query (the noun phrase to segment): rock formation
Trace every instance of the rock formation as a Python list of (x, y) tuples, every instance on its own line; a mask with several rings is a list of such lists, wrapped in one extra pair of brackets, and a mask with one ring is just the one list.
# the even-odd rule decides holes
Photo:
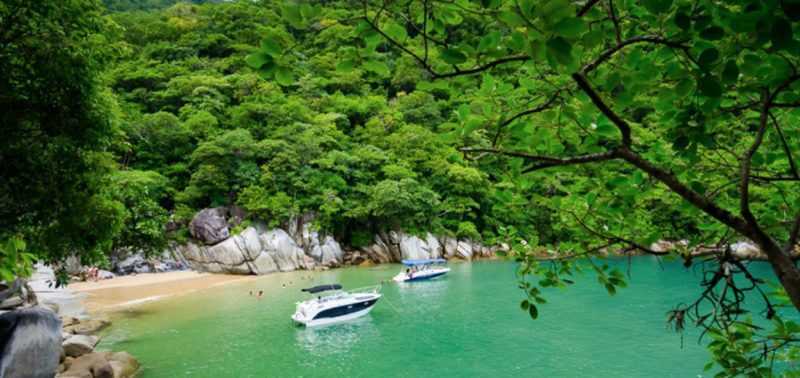
[[(345, 252), (340, 244), (330, 235), (323, 234), (313, 228), (313, 214), (306, 214), (284, 224), (281, 228), (268, 229), (264, 224), (256, 224), (246, 228), (238, 234), (210, 243), (208, 238), (173, 247), (172, 253), (177, 260), (185, 261), (195, 270), (216, 273), (243, 274), (266, 274), (278, 271), (290, 271), (298, 269), (327, 268), (346, 264), (357, 265), (365, 263), (385, 263), (398, 262), (405, 259), (456, 258), (468, 260), (493, 256), (498, 247), (487, 247), (469, 240), (460, 240), (449, 237), (438, 237), (430, 233), (416, 235), (394, 230), (376, 233), (372, 244)], [(218, 221), (224, 220), (223, 210), (207, 209), (199, 212), (195, 219), (209, 219), (216, 216)], [(194, 236), (198, 231), (191, 231)], [(202, 224), (210, 223), (204, 220)]]
[(61, 353), (61, 322), (51, 310), (40, 307), (29, 307), (0, 314), (0, 377), (52, 377), (58, 366)]
[(226, 217), (228, 209), (221, 207), (205, 209), (197, 213), (189, 225), (189, 230), (192, 236), (196, 239), (207, 245), (212, 245), (224, 240), (230, 236), (228, 222)]

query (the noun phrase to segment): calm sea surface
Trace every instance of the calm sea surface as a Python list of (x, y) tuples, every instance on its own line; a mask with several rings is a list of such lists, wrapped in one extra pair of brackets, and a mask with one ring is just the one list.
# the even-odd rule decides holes
[[(347, 268), (321, 272), (296, 272), (275, 274), (144, 305), (117, 314), (100, 347), (131, 352), (143, 365), (141, 377), (421, 377), (699, 377), (709, 354), (697, 341), (698, 331), (689, 328), (681, 344), (681, 337), (665, 327), (665, 313), (678, 303), (690, 301), (698, 294), (699, 273), (686, 270), (678, 263), (659, 264), (653, 258), (643, 257), (632, 260), (630, 285), (612, 297), (597, 282), (593, 274), (585, 273), (572, 288), (546, 290), (547, 304), (540, 307), (540, 318), (534, 321), (518, 307), (523, 293), (517, 289), (513, 263), (496, 261), (450, 264), (452, 271), (442, 279), (408, 284), (385, 283), (382, 290), (384, 296), (369, 315), (352, 322), (318, 329), (297, 328), (289, 321), (296, 301), (306, 297), (298, 289), (312, 285), (338, 282), (350, 288), (372, 285), (390, 278), (399, 271), (400, 265), (383, 265), (370, 268)], [(248, 295), (249, 290), (265, 290), (261, 301)], [(752, 268), (762, 276), (769, 277), (767, 265)], [(626, 261), (611, 262), (626, 270)]]

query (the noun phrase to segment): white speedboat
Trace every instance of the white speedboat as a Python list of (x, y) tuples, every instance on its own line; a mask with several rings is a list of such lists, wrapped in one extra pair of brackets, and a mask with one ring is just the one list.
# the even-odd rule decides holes
[(292, 317), (295, 323), (310, 327), (318, 326), (355, 319), (369, 313), (381, 296), (379, 292), (380, 287), (376, 286), (348, 291), (343, 291), (341, 285), (337, 284), (322, 285), (304, 289), (301, 291), (316, 294), (331, 291), (326, 295), (319, 295), (315, 298), (296, 303), (296, 311)]
[(426, 280), (441, 276), (450, 271), (450, 268), (442, 265), (447, 261), (443, 259), (422, 259), (418, 260), (403, 260), (404, 270), (397, 274), (393, 279), (395, 282), (402, 282)]

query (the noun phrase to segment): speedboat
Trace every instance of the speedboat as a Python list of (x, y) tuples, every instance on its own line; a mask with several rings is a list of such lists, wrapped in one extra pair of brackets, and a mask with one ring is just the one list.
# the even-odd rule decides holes
[(370, 312), (376, 303), (382, 296), (379, 292), (380, 287), (376, 286), (346, 291), (342, 290), (342, 286), (338, 284), (331, 284), (302, 289), (301, 291), (311, 294), (319, 294), (325, 292), (331, 292), (324, 295), (319, 295), (315, 298), (296, 303), (296, 311), (292, 317), (295, 323), (309, 327), (325, 325), (350, 320), (363, 316)]
[(420, 259), (416, 260), (403, 260), (402, 262), (406, 269), (397, 274), (393, 279), (394, 281), (399, 282), (426, 280), (441, 276), (450, 271), (450, 268), (442, 265), (448, 262), (444, 259)]

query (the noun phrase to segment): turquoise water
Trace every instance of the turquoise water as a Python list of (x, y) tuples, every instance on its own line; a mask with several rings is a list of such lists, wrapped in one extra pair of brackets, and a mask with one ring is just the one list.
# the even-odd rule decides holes
[[(347, 268), (321, 272), (279, 273), (148, 304), (118, 314), (101, 347), (131, 352), (143, 364), (142, 377), (358, 377), (365, 376), (410, 377), (542, 376), (551, 377), (700, 377), (709, 355), (703, 346), (697, 344), (697, 330), (688, 329), (682, 346), (681, 337), (665, 328), (665, 313), (677, 303), (692, 300), (698, 293), (699, 275), (674, 264), (659, 265), (655, 259), (644, 257), (633, 260), (630, 286), (611, 297), (597, 284), (594, 275), (586, 274), (569, 290), (553, 289), (545, 292), (549, 303), (541, 307), (539, 320), (534, 321), (518, 307), (523, 293), (516, 288), (513, 263), (494, 261), (450, 264), (452, 272), (440, 280), (402, 284), (383, 284), (384, 296), (369, 315), (349, 323), (317, 329), (296, 328), (290, 321), (295, 301), (305, 297), (298, 289), (315, 284), (338, 282), (349, 288), (371, 285), (391, 277), (401, 268), (397, 265), (383, 265), (370, 268)], [(265, 297), (259, 300), (248, 295), (249, 290), (264, 290)], [(767, 273), (765, 265), (754, 270)]]

